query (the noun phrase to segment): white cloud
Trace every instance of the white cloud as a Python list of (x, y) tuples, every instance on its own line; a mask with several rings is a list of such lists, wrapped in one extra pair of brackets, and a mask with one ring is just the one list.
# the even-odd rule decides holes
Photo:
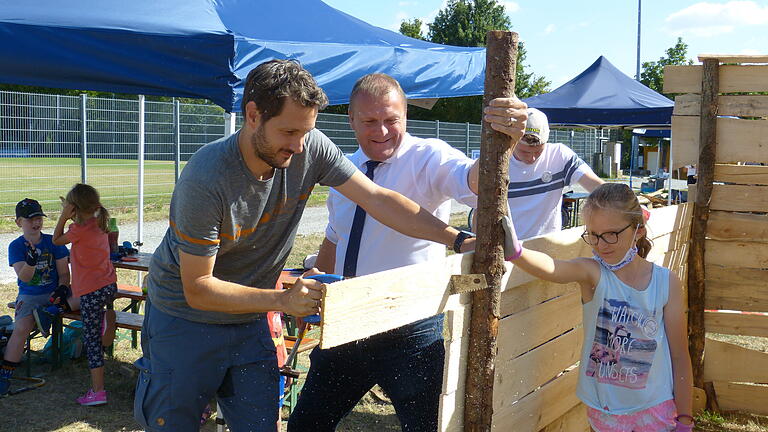
[(553, 24), (548, 24), (544, 29), (544, 34), (547, 35), (552, 33), (556, 30), (556, 26)]
[(676, 36), (690, 35), (700, 37), (708, 37), (731, 32), (740, 27), (762, 25), (768, 25), (768, 6), (762, 6), (754, 1), (732, 1), (725, 3), (700, 2), (672, 14), (666, 18), (666, 31)]
[(519, 4), (515, 2), (511, 1), (501, 1), (500, 3), (505, 9), (508, 15), (518, 11), (520, 8)]

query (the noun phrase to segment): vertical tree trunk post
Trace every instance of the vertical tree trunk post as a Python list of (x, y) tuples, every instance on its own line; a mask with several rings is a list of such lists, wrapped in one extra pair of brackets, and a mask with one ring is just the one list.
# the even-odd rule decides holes
[[(507, 205), (507, 191), (510, 136), (494, 131), (483, 121), (480, 160), (480, 173), (478, 207), (478, 236), (472, 269), (473, 274), (485, 274), (489, 288), (472, 293), (472, 301), (464, 415), (464, 431), (491, 431), (492, 403), (499, 314), (499, 303), (501, 279), (504, 273), (503, 231), (500, 221)], [(518, 33), (491, 30), (487, 35), (487, 40), (484, 106), (493, 98), (513, 96), (515, 87), (515, 70), (517, 53)]]
[(719, 88), (719, 59), (705, 59), (703, 63), (702, 92), (701, 101), (699, 155), (697, 170), (698, 177), (696, 198), (691, 229), (691, 247), (688, 259), (688, 326), (689, 348), (693, 369), (694, 387), (703, 388), (705, 329), (704, 315), (705, 295), (705, 239), (713, 184), (716, 149), (716, 133), (717, 99)]

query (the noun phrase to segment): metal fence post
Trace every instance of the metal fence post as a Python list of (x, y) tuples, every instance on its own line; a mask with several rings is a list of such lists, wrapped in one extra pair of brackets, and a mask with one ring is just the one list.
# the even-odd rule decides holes
[(466, 122), (465, 124), (466, 128), (465, 130), (466, 132), (465, 149), (465, 153), (468, 157), (470, 154), (470, 123)]
[(80, 120), (81, 124), (80, 137), (80, 149), (81, 179), (81, 183), (87, 183), (87, 94), (80, 94)]
[(435, 138), (440, 139), (440, 122), (439, 120), (435, 120)]
[(224, 136), (226, 137), (230, 136), (235, 133), (236, 127), (236, 113), (232, 113), (224, 112)]
[(174, 98), (173, 109), (173, 117), (174, 139), (174, 183), (177, 183), (180, 173), (180, 103), (178, 99)]

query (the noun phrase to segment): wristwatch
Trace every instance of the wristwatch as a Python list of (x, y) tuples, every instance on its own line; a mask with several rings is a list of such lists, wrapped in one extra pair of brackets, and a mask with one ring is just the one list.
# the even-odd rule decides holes
[(461, 230), (457, 235), (454, 242), (453, 247), (454, 252), (461, 253), (461, 247), (466, 239), (469, 238), (475, 237), (475, 234), (467, 231)]

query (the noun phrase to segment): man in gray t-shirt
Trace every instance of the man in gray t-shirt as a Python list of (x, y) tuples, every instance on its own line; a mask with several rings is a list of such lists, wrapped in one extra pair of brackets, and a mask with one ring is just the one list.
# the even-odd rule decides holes
[[(354, 167), (330, 140), (314, 128), (318, 110), (326, 105), (328, 100), (309, 73), (293, 61), (276, 60), (261, 64), (249, 73), (243, 96), (244, 125), (237, 134), (204, 146), (192, 157), (182, 173), (171, 201), (170, 227), (154, 255), (148, 276), (148, 295), (142, 345), (144, 356), (135, 363), (140, 370), (134, 407), (135, 418), (147, 431), (174, 430), (196, 430), (206, 403), (215, 395), (231, 430), (272, 430), (278, 418), (278, 373), (274, 345), (269, 335), (265, 312), (282, 311), (299, 317), (319, 312), (323, 286), (318, 281), (299, 279), (289, 291), (272, 290), (289, 253), (303, 209), (315, 183), (331, 186), (381, 222), (405, 234), (452, 246), (460, 233), (401, 195), (376, 185)], [(466, 240), (461, 251), (474, 249), (474, 239)]]

